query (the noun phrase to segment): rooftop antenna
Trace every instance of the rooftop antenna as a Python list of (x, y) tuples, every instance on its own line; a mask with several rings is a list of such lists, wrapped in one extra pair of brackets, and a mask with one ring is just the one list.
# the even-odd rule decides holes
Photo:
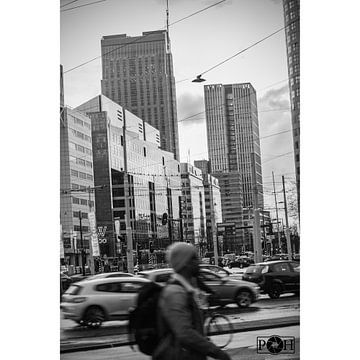
[(167, 52), (170, 52), (170, 45), (169, 28), (169, 2), (170, 1), (166, 0), (166, 28), (167, 44)]

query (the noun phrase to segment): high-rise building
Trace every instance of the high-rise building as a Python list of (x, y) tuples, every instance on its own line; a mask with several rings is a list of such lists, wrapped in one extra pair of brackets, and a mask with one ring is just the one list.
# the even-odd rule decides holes
[[(255, 162), (256, 182), (258, 193), (258, 206), (263, 209), (263, 193), (261, 159), (256, 91), (250, 83), (224, 85), (220, 84), (208, 85), (204, 86), (208, 148), (212, 176), (213, 175), (219, 179), (221, 191), (223, 222), (236, 222), (237, 238), (241, 241), (240, 229), (242, 221), (242, 208), (253, 208), (253, 193), (252, 154), (254, 154)], [(247, 245), (251, 247), (251, 243), (241, 245)]]
[(293, 141), (295, 166), (297, 190), (298, 210), (300, 210), (300, 20), (300, 0), (283, 0), (284, 18), (286, 29), (286, 41), (287, 53), (288, 71), (290, 94)]
[(203, 180), (205, 199), (206, 228), (207, 248), (209, 251), (213, 251), (213, 234), (217, 235), (217, 224), (222, 222), (222, 218), (221, 197), (219, 181), (216, 177), (210, 175), (210, 164), (208, 160), (197, 160), (199, 161), (194, 161), (194, 165), (202, 171), (203, 175)]
[(175, 159), (179, 160), (179, 145), (175, 86), (172, 56), (170, 49), (168, 33), (164, 29), (159, 31), (143, 32), (142, 36), (131, 37), (124, 34), (108, 36), (104, 36), (101, 41), (102, 61), (102, 79), (101, 83), (102, 93), (115, 102), (124, 107), (160, 131), (161, 139), (161, 149), (174, 153)]
[(107, 186), (95, 191), (96, 205), (96, 225), (104, 230), (104, 241), (100, 243), (100, 253), (111, 257), (120, 255), (121, 246), (118, 240), (115, 224), (118, 220), (120, 236), (124, 240), (126, 236), (125, 205), (124, 180), (125, 171), (124, 164), (124, 142), (123, 133), (124, 115), (126, 119), (126, 139), (127, 169), (129, 188), (128, 201), (133, 240), (133, 249), (150, 250), (150, 242), (153, 249), (164, 249), (173, 241), (181, 241), (180, 224), (174, 222), (170, 233), (168, 224), (162, 224), (162, 217), (165, 212), (169, 218), (179, 219), (180, 198), (181, 194), (180, 181), (180, 164), (171, 153), (160, 149), (160, 132), (132, 113), (103, 95), (99, 95), (76, 108), (87, 114), (91, 119), (95, 186)]
[[(60, 220), (62, 231), (62, 239), (64, 250), (64, 258), (65, 264), (75, 266), (82, 266), (82, 252), (85, 248), (86, 257), (90, 255), (89, 242), (91, 233), (90, 232), (88, 215), (94, 207), (94, 199), (89, 199), (87, 188), (93, 188), (94, 182), (91, 129), (91, 122), (90, 118), (80, 112), (66, 107), (62, 107), (60, 126), (60, 185), (61, 189), (60, 196)], [(81, 221), (79, 216), (81, 212)]]
[(206, 247), (205, 218), (205, 198), (202, 171), (199, 169), (188, 163), (181, 163), (181, 182), (183, 205), (181, 212), (183, 220), (184, 241), (194, 244), (197, 248), (201, 257), (206, 251)]

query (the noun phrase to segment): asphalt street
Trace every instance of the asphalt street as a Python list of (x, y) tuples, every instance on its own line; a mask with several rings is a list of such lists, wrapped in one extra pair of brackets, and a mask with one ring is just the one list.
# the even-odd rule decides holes
[[(299, 324), (300, 302), (299, 296), (284, 296), (279, 299), (273, 300), (265, 297), (248, 308), (240, 309), (236, 306), (228, 306), (219, 312), (227, 315), (231, 321), (236, 331), (244, 333), (245, 331), (275, 328)], [(61, 353), (90, 349), (112, 347), (116, 347), (128, 343), (128, 339), (126, 321), (120, 321), (106, 322), (98, 329), (90, 329), (79, 326), (74, 322), (69, 320), (61, 319)]]
[[(299, 326), (292, 326), (290, 327), (286, 327), (274, 329), (252, 331), (239, 333), (235, 333), (231, 342), (225, 350), (231, 356), (232, 360), (261, 360), (270, 359), (274, 360), (293, 359), (300, 359), (300, 346), (299, 335), (300, 331)], [(117, 360), (121, 359), (138, 360), (149, 360), (152, 358), (137, 351), (135, 347), (133, 351), (128, 345), (114, 348), (95, 350), (61, 354), (61, 360)], [(265, 354), (257, 354), (257, 338), (261, 336), (268, 338), (275, 335), (282, 337), (292, 336), (296, 338), (293, 354), (283, 354), (281, 352), (275, 356), (269, 352)]]

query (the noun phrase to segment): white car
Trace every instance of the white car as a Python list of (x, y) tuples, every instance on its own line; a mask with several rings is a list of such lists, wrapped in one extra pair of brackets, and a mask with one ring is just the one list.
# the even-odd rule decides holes
[(102, 273), (90, 276), (83, 280), (81, 281), (83, 281), (107, 278), (126, 277), (130, 277), (134, 276), (133, 274), (122, 272), (111, 272), (107, 273)]
[(107, 278), (91, 280), (85, 280), (71, 285), (62, 297), (61, 307), (65, 319), (71, 319), (78, 323), (91, 327), (99, 327), (104, 321), (121, 320), (127, 319), (129, 314), (129, 308), (135, 306), (139, 290), (146, 284), (149, 283), (149, 280), (131, 276), (133, 277), (127, 277)]

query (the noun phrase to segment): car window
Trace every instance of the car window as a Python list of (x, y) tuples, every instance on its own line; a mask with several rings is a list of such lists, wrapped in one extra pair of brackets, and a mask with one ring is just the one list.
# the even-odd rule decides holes
[(246, 269), (245, 273), (248, 274), (258, 274), (262, 272), (263, 266), (256, 265), (258, 266), (250, 266)]
[(122, 284), (119, 282), (112, 282), (114, 283), (110, 283), (100, 284), (95, 287), (96, 289), (96, 291), (107, 292), (121, 292), (122, 288)]
[(288, 263), (277, 263), (279, 264), (274, 264), (273, 267), (273, 271), (276, 272), (289, 272), (291, 271)]
[(123, 282), (121, 292), (124, 293), (137, 293), (144, 285), (144, 283), (140, 282)]
[(82, 287), (78, 285), (70, 285), (70, 287), (66, 290), (65, 294), (70, 295), (76, 295), (80, 294), (80, 293), (82, 289)]
[[(105, 277), (108, 278), (121, 277), (125, 277), (129, 275), (125, 274), (113, 273), (115, 274), (110, 274)], [(129, 276), (131, 276), (130, 274)]]
[(163, 273), (165, 274), (160, 274), (155, 277), (155, 281), (158, 282), (167, 282), (171, 276), (173, 274), (169, 273)]
[(213, 273), (207, 272), (200, 272), (199, 276), (202, 280), (207, 281), (218, 281), (222, 279), (217, 275)]

